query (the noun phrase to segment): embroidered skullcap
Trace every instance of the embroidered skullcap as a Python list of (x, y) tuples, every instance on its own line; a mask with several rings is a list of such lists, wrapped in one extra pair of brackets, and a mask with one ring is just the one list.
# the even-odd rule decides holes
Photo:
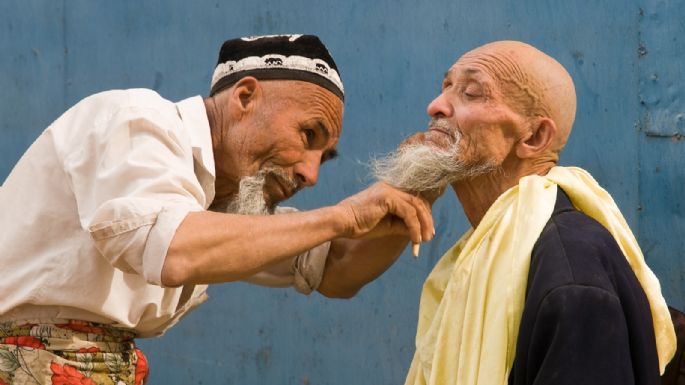
[(225, 41), (221, 48), (217, 65), (212, 78), (210, 96), (232, 85), (245, 76), (252, 76), (261, 80), (298, 80), (310, 82), (325, 88), (344, 100), (344, 88), (335, 63), (327, 49), (317, 36), (311, 35), (267, 35), (240, 38)]

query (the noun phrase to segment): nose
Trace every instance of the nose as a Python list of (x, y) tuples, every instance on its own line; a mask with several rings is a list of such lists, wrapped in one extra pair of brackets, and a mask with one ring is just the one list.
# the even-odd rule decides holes
[(293, 170), (300, 186), (301, 187), (309, 187), (313, 186), (317, 183), (322, 153), (319, 151), (308, 151), (306, 155), (305, 159), (295, 165)]
[(427, 110), (427, 114), (431, 117), (435, 118), (444, 117), (451, 117), (453, 113), (453, 110), (451, 105), (448, 101), (444, 93), (441, 93), (428, 105)]

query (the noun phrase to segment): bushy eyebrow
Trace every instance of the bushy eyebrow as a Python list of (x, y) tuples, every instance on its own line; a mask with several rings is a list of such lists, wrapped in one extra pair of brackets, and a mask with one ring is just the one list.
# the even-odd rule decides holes
[[(482, 70), (477, 68), (472, 67), (468, 67), (460, 71), (466, 76), (472, 76), (478, 74), (482, 72)], [(449, 70), (445, 72), (444, 77), (444, 79), (446, 79), (452, 74), (455, 72), (454, 68), (450, 68)]]
[(480, 69), (470, 67), (463, 70), (464, 74), (469, 76), (478, 74), (482, 72)]

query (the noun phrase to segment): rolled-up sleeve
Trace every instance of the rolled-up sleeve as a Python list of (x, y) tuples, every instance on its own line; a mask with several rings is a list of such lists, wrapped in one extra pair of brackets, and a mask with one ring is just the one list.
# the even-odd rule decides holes
[[(147, 282), (161, 286), (161, 273), (166, 253), (177, 228), (190, 211), (197, 211), (197, 208), (178, 205), (164, 205), (159, 202), (139, 202), (135, 198), (127, 199), (123, 198), (109, 201), (99, 209), (98, 216), (104, 220), (96, 219), (89, 229), (92, 238), (98, 251), (115, 267), (127, 273), (136, 273), (142, 275)], [(135, 204), (143, 204), (146, 210), (142, 213), (135, 210)]]
[(296, 257), (292, 262), (293, 282), (294, 288), (299, 292), (305, 294), (309, 294), (320, 286), (323, 277), (326, 261), (330, 247), (331, 242), (326, 242)]
[(127, 107), (119, 109), (110, 116), (98, 120), (91, 131), (82, 141), (82, 147), (64, 156), (65, 168), (75, 194), (81, 225), (91, 236), (99, 253), (115, 267), (125, 272), (139, 274), (152, 284), (161, 285), (161, 272), (169, 245), (178, 227), (190, 211), (202, 211), (206, 206), (206, 196), (195, 175), (192, 148), (181, 123), (177, 118), (173, 104), (156, 108)]

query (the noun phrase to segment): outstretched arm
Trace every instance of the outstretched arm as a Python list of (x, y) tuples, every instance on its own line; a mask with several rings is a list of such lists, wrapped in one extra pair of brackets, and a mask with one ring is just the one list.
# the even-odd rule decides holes
[(298, 254), (324, 242), (342, 237), (350, 239), (367, 239), (401, 235), (416, 243), (433, 238), (433, 224), (428, 205), (420, 199), (382, 184), (378, 184), (333, 206), (310, 211), (270, 216), (250, 216), (216, 213), (207, 211), (190, 213), (179, 226), (168, 250), (162, 271), (162, 282), (165, 286), (225, 282), (243, 279), (274, 264)]

